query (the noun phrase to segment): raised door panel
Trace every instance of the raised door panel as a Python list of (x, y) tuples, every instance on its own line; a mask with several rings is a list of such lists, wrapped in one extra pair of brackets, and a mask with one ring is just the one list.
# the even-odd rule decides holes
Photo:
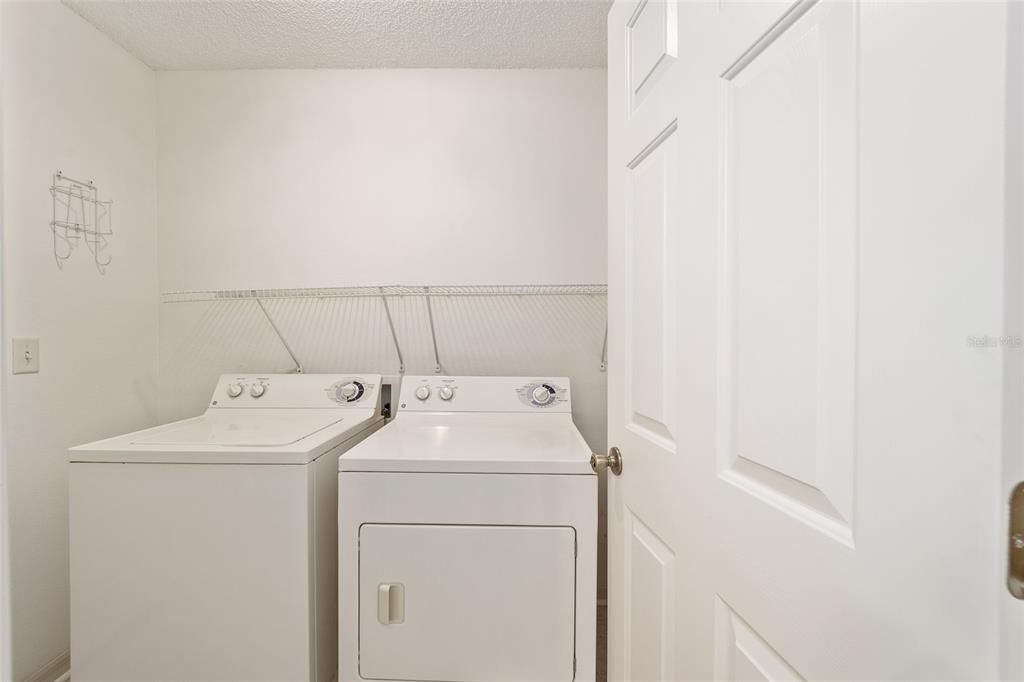
[(727, 481), (848, 544), (853, 542), (855, 288), (856, 284), (856, 202), (854, 26), (851, 10), (843, 5), (799, 3), (766, 34), (739, 56), (721, 76), (723, 197), (721, 409), (720, 474)]
[(634, 111), (656, 87), (663, 73), (667, 71), (669, 64), (677, 55), (676, 19), (677, 3), (664, 0), (644, 0), (638, 4), (627, 25), (628, 82), (628, 99)]
[(715, 679), (725, 682), (775, 682), (804, 680), (802, 676), (744, 620), (720, 598), (715, 598)]
[(625, 680), (672, 680), (675, 649), (674, 604), (674, 584), (677, 579), (675, 555), (669, 547), (635, 515), (630, 514), (625, 525), (626, 577), (627, 588), (625, 609), (626, 631)]
[(626, 337), (626, 407), (625, 424), (629, 429), (667, 452), (675, 452), (675, 385), (676, 343), (675, 237), (674, 232), (675, 128), (674, 124), (659, 135), (634, 157), (627, 166), (626, 267), (626, 325), (630, 332)]

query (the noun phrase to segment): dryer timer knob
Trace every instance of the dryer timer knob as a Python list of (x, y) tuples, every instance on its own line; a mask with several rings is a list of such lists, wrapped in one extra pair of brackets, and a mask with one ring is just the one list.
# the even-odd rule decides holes
[(449, 401), (453, 398), (454, 394), (454, 389), (449, 386), (443, 386), (439, 389), (438, 394), (442, 400)]
[(426, 400), (430, 397), (431, 391), (428, 386), (421, 386), (416, 389), (415, 394), (416, 398), (422, 401)]
[(548, 403), (552, 400), (552, 394), (545, 386), (537, 386), (532, 393), (532, 400), (539, 405), (544, 405)]
[(266, 385), (258, 383), (252, 386), (250, 390), (250, 395), (254, 398), (259, 398), (263, 396), (266, 390)]
[(228, 385), (227, 392), (230, 398), (237, 398), (242, 394), (243, 390), (243, 386), (239, 383), (233, 383)]
[(351, 400), (357, 395), (359, 388), (355, 383), (347, 383), (341, 387), (341, 393), (346, 401)]

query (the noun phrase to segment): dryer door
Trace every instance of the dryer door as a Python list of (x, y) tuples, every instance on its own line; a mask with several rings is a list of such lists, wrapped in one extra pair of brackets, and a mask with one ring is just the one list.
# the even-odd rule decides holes
[(366, 525), (360, 529), (360, 676), (367, 679), (468, 681), (473, 680), (573, 680), (574, 671), (575, 567), (575, 530), (565, 527), (425, 525)]

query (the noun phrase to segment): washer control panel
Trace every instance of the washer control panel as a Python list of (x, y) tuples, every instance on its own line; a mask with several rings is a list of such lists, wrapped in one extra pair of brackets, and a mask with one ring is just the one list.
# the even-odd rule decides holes
[(405, 376), (402, 383), (399, 405), (399, 410), (432, 412), (571, 412), (569, 381), (566, 377), (537, 378), (519, 377)]
[(332, 383), (326, 390), (329, 398), (339, 405), (348, 406), (356, 406), (362, 403), (372, 402), (376, 395), (380, 382), (380, 376), (354, 376), (341, 379)]
[(554, 380), (541, 380), (526, 383), (517, 390), (517, 394), (522, 403), (536, 408), (550, 408), (568, 400), (568, 390), (559, 385)]
[[(262, 398), (267, 393), (269, 377), (237, 377), (228, 383), (224, 392), (227, 398), (233, 401), (248, 396), (255, 400)], [(216, 393), (213, 400), (217, 399)]]
[(265, 375), (221, 375), (210, 402), (210, 407), (223, 408), (329, 408), (348, 407), (371, 408), (377, 403), (381, 382), (381, 375), (291, 374), (269, 374)]

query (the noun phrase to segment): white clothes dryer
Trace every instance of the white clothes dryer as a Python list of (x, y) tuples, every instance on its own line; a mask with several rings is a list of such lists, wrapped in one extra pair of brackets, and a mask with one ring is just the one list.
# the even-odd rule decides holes
[(572, 421), (570, 386), (567, 378), (453, 377), (405, 377), (395, 420), (339, 459), (339, 678), (346, 682), (370, 679), (463, 682), (479, 680), (593, 680), (595, 676), (597, 509), (598, 479), (589, 465), (591, 451)]

